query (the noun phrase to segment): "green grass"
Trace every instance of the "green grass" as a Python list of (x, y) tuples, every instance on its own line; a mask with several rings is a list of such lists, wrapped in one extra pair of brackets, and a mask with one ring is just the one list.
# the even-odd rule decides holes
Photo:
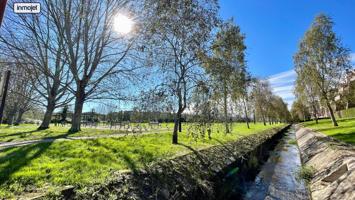
[(310, 182), (312, 179), (315, 173), (315, 169), (311, 166), (303, 166), (299, 169), (297, 178), (305, 180), (306, 183), (310, 183)]
[[(21, 195), (25, 193), (55, 191), (57, 187), (68, 185), (85, 186), (104, 182), (114, 172), (121, 170), (130, 170), (134, 171), (146, 165), (163, 159), (167, 159), (178, 155), (182, 155), (191, 152), (187, 146), (197, 149), (205, 148), (227, 142), (236, 140), (240, 137), (255, 133), (278, 126), (282, 126), (282, 124), (271, 126), (264, 126), (261, 124), (251, 124), (251, 129), (247, 129), (245, 124), (236, 124), (233, 128), (233, 133), (226, 135), (222, 132), (217, 133), (217, 128), (222, 125), (216, 124), (214, 127), (211, 140), (207, 139), (203, 139), (194, 140), (185, 133), (186, 127), (183, 132), (179, 134), (179, 142), (185, 145), (171, 145), (171, 131), (164, 133), (154, 134), (137, 137), (130, 136), (119, 138), (104, 138), (92, 140), (58, 141), (5, 149), (0, 151), (0, 199), (5, 198), (10, 198)], [(31, 126), (26, 125), (17, 127), (32, 130)], [(2, 128), (2, 130), (7, 130), (7, 128)], [(55, 131), (53, 127), (50, 131)], [(58, 134), (54, 132), (51, 134)]]
[(295, 139), (290, 139), (288, 142), (288, 144), (295, 145), (297, 145), (297, 140)]
[(334, 138), (338, 140), (340, 140), (350, 144), (355, 145), (355, 118), (351, 118), (349, 119), (337, 119), (339, 127), (334, 127), (331, 120), (329, 119), (325, 119), (319, 120), (318, 124), (315, 123), (315, 121), (305, 122), (303, 124), (304, 126), (325, 134)]
[[(68, 136), (68, 127), (54, 126), (52, 125), (49, 129), (45, 130), (37, 130), (38, 126), (31, 124), (24, 124), (26, 125), (14, 126), (0, 125), (0, 142), (9, 142), (29, 140), (40, 139), (54, 137), (63, 137)], [(92, 128), (82, 128), (82, 131), (69, 136), (90, 136), (110, 134), (115, 134), (124, 133), (124, 131), (122, 130), (99, 129)]]
[[(46, 130), (37, 130), (38, 126), (31, 124), (23, 124), (25, 125), (15, 126), (0, 125), (0, 143), (5, 142), (10, 142), (30, 140), (35, 140), (47, 138), (57, 138), (69, 136), (73, 137), (92, 136), (106, 135), (119, 134), (123, 134), (127, 132), (124, 130), (101, 128), (102, 129), (94, 128), (82, 128), (82, 131), (77, 133), (71, 134), (68, 133), (69, 127), (55, 126), (51, 124), (50, 128)], [(263, 125), (259, 123), (255, 124), (252, 128), (248, 130), (244, 124), (235, 123), (233, 126), (233, 129), (247, 129), (241, 133), (252, 131), (259, 128), (263, 128)], [(149, 130), (149, 132), (158, 132), (172, 130), (175, 124), (172, 123), (162, 123), (160, 128), (153, 130)], [(217, 123), (213, 125), (213, 129), (223, 132), (224, 128), (223, 124)], [(189, 125), (186, 123), (182, 123), (184, 131)], [(136, 123), (131, 123), (131, 127), (137, 125)], [(148, 126), (148, 124), (141, 124), (144, 126)]]

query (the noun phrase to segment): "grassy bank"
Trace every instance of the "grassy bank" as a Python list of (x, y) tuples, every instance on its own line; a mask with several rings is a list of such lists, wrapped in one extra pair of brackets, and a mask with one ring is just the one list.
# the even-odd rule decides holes
[(319, 120), (318, 124), (315, 123), (315, 121), (304, 122), (303, 125), (314, 130), (325, 134), (334, 138), (345, 142), (350, 144), (355, 145), (355, 118), (350, 118), (352, 119), (338, 119), (338, 123), (339, 125), (338, 127), (334, 127), (331, 120), (329, 119), (325, 119)]
[[(212, 134), (212, 139), (202, 139), (194, 140), (186, 134), (186, 126), (183, 132), (179, 134), (180, 145), (171, 145), (171, 131), (137, 137), (129, 136), (118, 138), (110, 138), (90, 140), (60, 141), (11, 148), (0, 151), (0, 198), (7, 198), (25, 193), (54, 191), (58, 187), (66, 185), (86, 186), (92, 184), (104, 182), (113, 172), (121, 170), (135, 170), (155, 161), (170, 158), (177, 155), (181, 155), (190, 152), (191, 148), (196, 149), (200, 149), (227, 142), (236, 140), (240, 137), (252, 134), (282, 125), (264, 126), (261, 124), (251, 124), (251, 129), (247, 129), (245, 124), (235, 124), (233, 128), (233, 133), (225, 135), (222, 131), (217, 131), (221, 124), (215, 124)], [(51, 134), (62, 134), (55, 132), (58, 127), (50, 128)], [(25, 126), (22, 128), (30, 130), (36, 127)], [(93, 134), (96, 132), (91, 130), (88, 132)], [(2, 127), (2, 131), (7, 129)]]

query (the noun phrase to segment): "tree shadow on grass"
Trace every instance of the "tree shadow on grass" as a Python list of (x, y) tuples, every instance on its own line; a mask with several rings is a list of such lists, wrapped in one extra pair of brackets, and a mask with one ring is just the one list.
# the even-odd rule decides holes
[(343, 126), (342, 125), (338, 126), (329, 128), (316, 128), (315, 130), (319, 132), (328, 131), (330, 131), (339, 129), (339, 131), (343, 131), (340, 129), (346, 128), (344, 129), (349, 128), (354, 128), (354, 125), (349, 125)]
[(353, 133), (340, 133), (333, 135), (330, 136), (334, 138), (337, 140), (345, 142), (349, 144), (355, 145), (355, 132), (351, 132)]
[[(59, 139), (66, 138), (72, 134), (74, 133), (64, 133), (60, 135), (54, 136), (44, 137), (49, 134), (48, 133), (46, 134), (42, 137), (36, 138), (30, 138), (27, 140), (17, 140), (14, 142), (24, 142), (28, 141), (28, 142), (37, 141), (39, 141), (35, 143), (53, 142), (55, 140)], [(15, 140), (15, 138), (12, 138), (8, 140), (1, 142), (0, 140), (0, 144), (2, 143), (11, 142)], [(22, 138), (26, 137), (24, 136), (20, 137)], [(1, 148), (0, 151), (2, 150)], [(51, 141), (52, 139), (53, 141)]]
[(112, 152), (118, 156), (124, 162), (128, 169), (132, 171), (135, 175), (136, 174), (138, 173), (140, 168), (148, 168), (148, 164), (156, 160), (154, 154), (150, 152), (146, 151), (142, 148), (138, 148), (134, 150), (134, 154), (138, 154), (137, 159), (133, 159), (129, 152), (124, 152), (120, 151), (117, 149), (97, 140), (92, 140), (90, 141), (83, 141), (85, 142), (95, 146), (100, 146)]
[(3, 134), (5, 135), (1, 134), (0, 137), (1, 138), (3, 138), (13, 136), (23, 136), (24, 135), (33, 133), (39, 131), (37, 130), (33, 130), (31, 131), (19, 132), (8, 134)]
[[(29, 164), (31, 160), (37, 158), (51, 146), (53, 142), (57, 139), (64, 138), (70, 135), (70, 133), (66, 133), (59, 136), (43, 138), (37, 142), (39, 143), (24, 145), (26, 146), (17, 146), (0, 149), (0, 152), (7, 155), (0, 157), (0, 163), (7, 163), (0, 171), (0, 185), (1, 185), (8, 181), (12, 174), (18, 171), (23, 167)], [(12, 152), (8, 154), (5, 152)]]
[[(22, 132), (18, 132), (4, 135), (0, 135), (0, 140), (3, 138), (17, 136), (20, 138), (25, 138), (29, 136), (28, 142), (30, 140), (48, 140), (52, 139), (54, 140), (62, 138), (66, 138), (72, 134), (74, 133), (67, 132), (56, 136), (47, 136), (53, 132), (43, 134), (42, 136), (35, 137), (31, 137), (31, 135), (27, 135), (27, 134), (31, 134), (39, 131), (36, 129), (34, 130)], [(0, 143), (11, 142), (19, 138), (9, 138), (11, 139), (9, 139), (5, 141), (0, 141)], [(26, 140), (18, 140), (22, 142), (24, 141), (28, 141)]]
[(44, 143), (39, 143), (37, 144), (20, 147), (15, 147), (9, 148), (5, 150), (2, 150), (2, 153), (10, 152), (10, 153), (2, 157), (0, 157), (0, 163), (8, 163), (0, 169), (0, 185), (1, 185), (7, 182), (11, 177), (11, 175), (18, 171), (23, 167), (24, 167), (29, 164), (32, 160), (37, 158), (51, 146), (52, 142), (46, 142)]

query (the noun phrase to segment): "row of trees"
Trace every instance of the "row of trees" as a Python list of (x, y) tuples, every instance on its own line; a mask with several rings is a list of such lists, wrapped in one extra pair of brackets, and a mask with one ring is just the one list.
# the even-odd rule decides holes
[(294, 116), (305, 120), (313, 117), (318, 124), (318, 114), (321, 106), (326, 107), (332, 120), (334, 126), (338, 126), (332, 105), (337, 94), (340, 85), (344, 80), (346, 72), (351, 68), (349, 49), (345, 48), (340, 39), (333, 30), (333, 22), (331, 18), (322, 14), (317, 16), (310, 28), (306, 33), (299, 45), (299, 49), (294, 57), (295, 69), (297, 75), (295, 91), (297, 99), (293, 105), (292, 112)]
[[(41, 13), (37, 15), (19, 15), (9, 12), (5, 19), (0, 37), (0, 46), (5, 50), (2, 56), (6, 59), (16, 63), (19, 71), (24, 70), (26, 82), (30, 87), (24, 87), (28, 93), (22, 92), (18, 93), (29, 100), (34, 105), (42, 106), (45, 110), (44, 117), (39, 129), (45, 129), (49, 127), (54, 110), (72, 103), (74, 107), (70, 131), (75, 132), (80, 131), (82, 113), (85, 102), (98, 100), (123, 101), (135, 101), (141, 111), (174, 113), (174, 129), (172, 143), (178, 143), (178, 131), (181, 127), (182, 114), (187, 110), (203, 118), (208, 118), (222, 110), (226, 133), (230, 132), (229, 125), (233, 110), (241, 110), (248, 125), (251, 117), (255, 121), (260, 119), (266, 124), (290, 119), (287, 106), (280, 97), (273, 95), (267, 82), (252, 78), (246, 68), (244, 36), (232, 20), (223, 23), (218, 17), (218, 4), (216, 0), (182, 0), (172, 1), (150, 0), (131, 1), (121, 0), (112, 1), (58, 0), (41, 0)], [(131, 13), (136, 22), (133, 32), (128, 35), (117, 34), (112, 29), (112, 23), (117, 13)], [(148, 78), (151, 84), (143, 86), (144, 90), (136, 96), (126, 94), (137, 90), (139, 83), (145, 83)]]
[[(27, 80), (27, 76), (29, 75), (28, 71), (21, 67), (15, 63), (11, 63), (10, 68), (12, 72), (10, 77), (8, 90), (6, 100), (6, 105), (4, 111), (6, 117), (6, 121), (10, 124), (19, 124), (22, 120), (23, 115), (27, 112), (31, 110), (32, 111), (36, 111), (40, 107), (35, 104), (31, 100), (36, 98), (36, 94), (34, 92), (34, 86)], [(2, 64), (4, 63), (0, 63), (0, 65)], [(6, 69), (5, 67), (2, 69)]]
[[(101, 98), (108, 93), (104, 83), (109, 78), (119, 78), (121, 74), (131, 72), (135, 67), (131, 65), (123, 66), (124, 60), (132, 46), (132, 40), (113, 33), (111, 24), (114, 15), (122, 8), (128, 7), (128, 1), (85, 1), (81, 0), (73, 1), (66, 0), (58, 1), (43, 0), (40, 15), (20, 15), (10, 12), (6, 17), (1, 32), (0, 41), (6, 58), (10, 58), (29, 72), (28, 81), (32, 83), (33, 89), (41, 97), (32, 100), (46, 108), (42, 123), (38, 129), (48, 129), (54, 110), (74, 101), (74, 113), (70, 132), (80, 131), (80, 121), (84, 102), (92, 99)], [(12, 5), (13, 1), (7, 4)]]

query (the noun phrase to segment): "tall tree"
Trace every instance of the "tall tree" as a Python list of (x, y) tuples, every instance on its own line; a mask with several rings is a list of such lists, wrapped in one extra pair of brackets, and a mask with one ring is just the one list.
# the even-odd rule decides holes
[(207, 74), (211, 76), (212, 81), (213, 85), (214, 93), (217, 97), (221, 97), (223, 104), (223, 108), (225, 128), (225, 133), (230, 133), (229, 125), (228, 102), (231, 97), (233, 89), (233, 81), (235, 87), (237, 83), (241, 83), (240, 87), (245, 87), (244, 82), (244, 77), (246, 73), (245, 52), (246, 47), (244, 43), (245, 36), (241, 32), (239, 27), (234, 24), (232, 20), (230, 20), (225, 23), (223, 23), (212, 44), (211, 51), (212, 51), (211, 55), (203, 55), (202, 58)]
[(145, 9), (147, 13), (146, 17), (150, 23), (145, 26), (151, 27), (149, 38), (154, 47), (154, 51), (153, 55), (156, 65), (160, 65), (163, 79), (161, 86), (171, 93), (175, 103), (174, 108), (175, 115), (172, 141), (173, 145), (178, 143), (178, 129), (181, 128), (181, 123), (182, 114), (187, 107), (190, 96), (193, 89), (196, 85), (202, 73), (199, 67), (201, 63), (198, 57), (198, 52), (205, 50), (212, 30), (217, 24), (217, 19), (218, 5), (216, 0), (211, 0), (207, 1), (203, 0), (177, 0), (175, 1), (145, 0)]
[(61, 121), (60, 119), (61, 123), (66, 123), (66, 121), (68, 113), (68, 105), (65, 105), (62, 110), (61, 115)]
[(345, 86), (346, 89), (345, 90), (341, 96), (341, 97), (343, 100), (344, 105), (345, 109), (349, 109), (350, 107), (354, 107), (355, 105), (355, 81), (350, 80), (355, 76), (355, 70), (351, 70), (347, 72), (346, 80), (345, 81), (343, 87)]
[(315, 85), (311, 88), (317, 88), (315, 92), (324, 103), (328, 110), (334, 126), (338, 126), (331, 103), (335, 96), (335, 92), (339, 86), (341, 80), (344, 75), (346, 70), (350, 68), (350, 59), (349, 50), (343, 46), (339, 37), (338, 38), (333, 30), (333, 22), (331, 18), (323, 14), (316, 17), (312, 25), (305, 35), (299, 46), (299, 50), (294, 57), (295, 69), (300, 78), (305, 77), (304, 83), (309, 80), (308, 84)]
[(250, 128), (249, 124), (250, 120), (250, 113), (249, 115), (251, 104), (250, 100), (252, 99), (251, 94), (251, 92), (253, 80), (251, 76), (247, 71), (246, 68), (240, 68), (242, 69), (238, 71), (240, 72), (235, 72), (233, 73), (232, 86), (232, 92), (231, 99), (238, 105), (236, 106), (240, 105), (241, 109), (243, 110), (246, 122), (248, 129)]
[(305, 121), (309, 119), (310, 117), (309, 109), (300, 99), (296, 99), (293, 103), (292, 105), (291, 112), (293, 120), (294, 121)]
[(264, 80), (255, 80), (254, 84), (253, 85), (253, 89), (251, 93), (253, 100), (255, 112), (254, 116), (255, 115), (262, 119), (263, 124), (266, 125), (266, 122), (270, 108), (269, 106), (270, 100), (272, 93), (270, 86), (268, 82)]
[(64, 54), (75, 83), (74, 87), (68, 88), (75, 96), (74, 112), (71, 125), (70, 132), (76, 132), (81, 130), (81, 117), (84, 103), (89, 100), (104, 98), (103, 96), (109, 92), (109, 89), (102, 84), (110, 77), (116, 77), (120, 79), (131, 74), (137, 67), (126, 61), (133, 44), (134, 38), (133, 33), (128, 33), (132, 35), (122, 35), (114, 31), (115, 21), (119, 13), (124, 9), (129, 10), (130, 2), (126, 0), (108, 1), (94, 0), (90, 1), (80, 0), (63, 0), (59, 2), (48, 1), (48, 3), (57, 7), (52, 13), (64, 13), (64, 16), (60, 20), (61, 29), (57, 33), (64, 39), (65, 49)]
[[(317, 93), (317, 88), (314, 88), (315, 84), (308, 84), (313, 80), (307, 80), (307, 78), (311, 78), (304, 73), (299, 72), (296, 81), (295, 90), (294, 92), (296, 96), (296, 98), (303, 102), (303, 104), (307, 105), (312, 111), (313, 117), (316, 121), (317, 124), (318, 122), (319, 100)], [(306, 77), (303, 76), (306, 75)]]
[(211, 88), (206, 82), (202, 81), (200, 81), (197, 85), (197, 86), (194, 90), (192, 97), (192, 109), (193, 113), (192, 118), (193, 123), (196, 123), (197, 127), (199, 130), (196, 132), (200, 132), (200, 136), (204, 139), (205, 135), (206, 130), (207, 131), (208, 137), (210, 140), (212, 138), (211, 133), (212, 122), (216, 119), (216, 115), (217, 113), (214, 108), (215, 101), (213, 101)]
[(11, 74), (8, 92), (7, 102), (5, 111), (6, 115), (7, 123), (12, 124), (19, 125), (22, 120), (23, 114), (31, 109), (34, 105), (34, 99), (38, 98), (38, 94), (34, 92), (34, 86), (28, 79), (29, 76), (32, 76), (32, 74), (29, 74), (27, 70), (20, 65), (15, 62), (10, 65), (11, 67)]
[(271, 110), (269, 118), (271, 119), (271, 123), (283, 122), (287, 122), (290, 121), (291, 117), (291, 115), (287, 107), (287, 105), (280, 96), (272, 95), (270, 101), (270, 110)]
[(61, 14), (55, 5), (57, 2), (42, 0), (41, 14), (37, 15), (20, 15), (13, 13), (9, 13), (5, 18), (2, 31), (0, 38), (1, 47), (5, 49), (3, 53), (12, 58), (22, 67), (28, 70), (28, 81), (32, 83), (34, 87), (34, 91), (38, 93), (41, 97), (37, 99), (37, 103), (45, 107), (46, 111), (41, 125), (38, 129), (47, 129), (50, 123), (53, 111), (57, 108), (62, 106), (71, 100), (71, 95), (69, 95), (67, 90), (72, 81), (69, 75), (64, 56), (64, 41), (62, 35), (58, 34), (63, 30), (61, 26)]

